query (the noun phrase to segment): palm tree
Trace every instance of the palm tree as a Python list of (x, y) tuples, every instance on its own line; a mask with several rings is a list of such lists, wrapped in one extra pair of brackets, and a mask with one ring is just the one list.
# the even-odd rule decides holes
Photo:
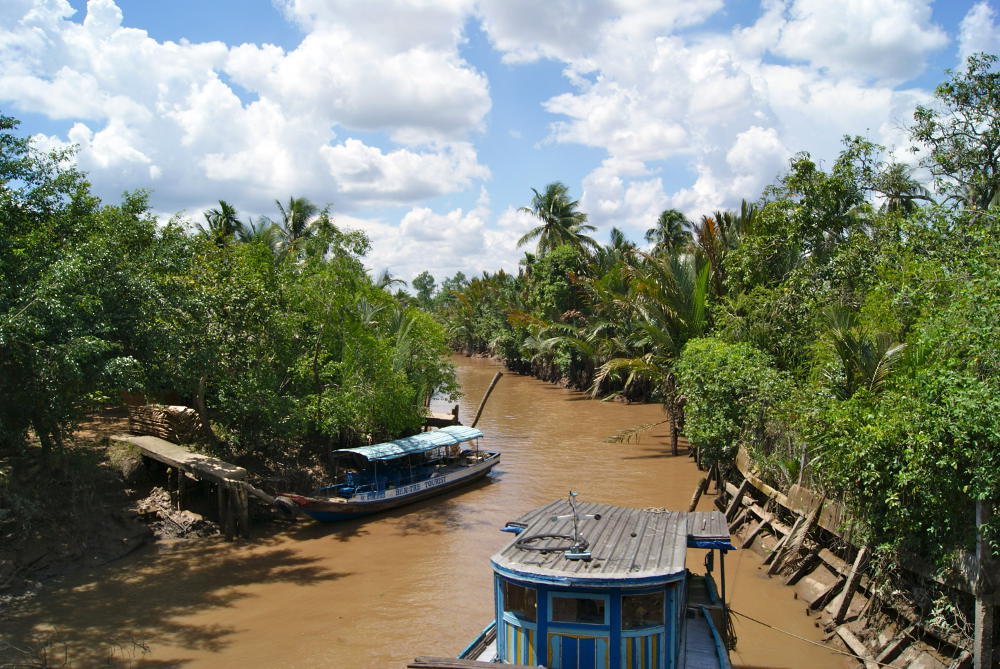
[(537, 239), (536, 251), (538, 255), (544, 255), (560, 245), (568, 245), (579, 250), (597, 247), (597, 242), (584, 233), (596, 231), (596, 227), (586, 224), (587, 215), (577, 210), (578, 201), (569, 199), (567, 186), (559, 182), (553, 182), (547, 186), (543, 194), (532, 188), (534, 194), (530, 207), (522, 207), (518, 210), (534, 216), (542, 223), (518, 239), (518, 248)]
[(382, 289), (387, 290), (395, 285), (407, 285), (406, 281), (396, 277), (393, 277), (388, 269), (383, 269), (383, 270), (374, 281), (374, 285)]
[(913, 213), (918, 207), (918, 201), (933, 202), (929, 190), (913, 177), (911, 168), (901, 163), (891, 163), (876, 179), (875, 190), (885, 198), (880, 210), (884, 213), (899, 212), (905, 215)]
[(241, 223), (240, 227), (236, 232), (236, 236), (239, 241), (243, 243), (260, 243), (270, 248), (274, 248), (276, 241), (276, 227), (267, 217), (261, 216), (255, 221), (252, 217), (248, 217), (246, 222)]
[(219, 200), (219, 207), (208, 210), (203, 214), (206, 222), (204, 226), (199, 224), (198, 228), (201, 234), (211, 239), (221, 247), (233, 238), (241, 228), (242, 224), (234, 207), (224, 200)]
[(901, 360), (906, 344), (898, 342), (890, 332), (878, 332), (873, 334), (861, 326), (856, 312), (844, 306), (834, 305), (826, 311), (827, 335), (834, 347), (842, 366), (843, 376), (832, 372), (827, 375), (837, 399), (846, 400), (862, 389), (874, 394), (882, 392), (888, 384), (888, 378), (893, 369)]
[(596, 394), (610, 375), (625, 375), (625, 389), (638, 381), (650, 383), (660, 392), (671, 426), (671, 450), (675, 456), (678, 451), (679, 424), (683, 413), (673, 366), (688, 340), (703, 335), (707, 328), (707, 303), (710, 265), (695, 256), (675, 254), (661, 257), (640, 253), (641, 262), (631, 265), (627, 308), (632, 311), (636, 330), (628, 339), (633, 355), (615, 357), (602, 364), (594, 379), (591, 392)]
[(313, 220), (319, 212), (319, 208), (305, 197), (290, 197), (287, 207), (282, 205), (280, 201), (275, 201), (280, 213), (280, 220), (275, 223), (280, 245), (285, 252), (294, 252), (300, 249), (305, 240), (312, 236), (315, 232)]
[(662, 255), (669, 252), (682, 250), (691, 244), (693, 240), (690, 230), (692, 226), (691, 222), (685, 217), (683, 213), (675, 209), (669, 209), (661, 212), (655, 227), (648, 229), (645, 234), (645, 241), (654, 245), (652, 251), (653, 255)]
[(727, 254), (738, 247), (744, 234), (751, 231), (757, 220), (757, 208), (743, 200), (739, 214), (732, 211), (716, 211), (710, 216), (702, 216), (701, 220), (694, 228), (694, 242), (695, 250), (706, 259), (711, 267), (711, 275), (713, 290), (717, 296), (724, 296), (726, 291), (724, 263), (724, 259)]

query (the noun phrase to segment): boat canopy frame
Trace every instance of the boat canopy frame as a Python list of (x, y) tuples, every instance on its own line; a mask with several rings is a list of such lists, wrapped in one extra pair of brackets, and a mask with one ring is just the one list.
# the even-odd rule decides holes
[(347, 459), (371, 463), (394, 460), (407, 456), (426, 452), (439, 448), (475, 440), (484, 436), (480, 430), (462, 425), (453, 425), (391, 441), (372, 445), (346, 449), (339, 449), (332, 452), (331, 457), (336, 460)]

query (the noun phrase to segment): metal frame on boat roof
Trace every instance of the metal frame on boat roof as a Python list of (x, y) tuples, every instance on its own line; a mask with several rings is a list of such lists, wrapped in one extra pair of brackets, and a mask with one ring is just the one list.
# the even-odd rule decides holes
[(484, 436), (480, 430), (462, 425), (453, 425), (396, 440), (368, 446), (336, 450), (331, 453), (333, 457), (363, 458), (371, 462), (397, 459), (408, 455), (422, 453), (438, 448), (457, 444), (477, 439)]

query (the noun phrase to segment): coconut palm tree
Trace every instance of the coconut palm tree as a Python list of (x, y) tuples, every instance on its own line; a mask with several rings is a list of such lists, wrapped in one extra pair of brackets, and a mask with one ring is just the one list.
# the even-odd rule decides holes
[(280, 213), (280, 219), (275, 222), (276, 232), (280, 246), (285, 253), (298, 251), (306, 240), (313, 235), (315, 231), (314, 220), (319, 212), (319, 208), (305, 197), (290, 197), (286, 207), (279, 200), (275, 201)]
[(212, 240), (217, 244), (222, 246), (229, 242), (238, 232), (242, 227), (242, 222), (238, 219), (237, 212), (233, 206), (224, 200), (219, 200), (219, 207), (204, 211), (205, 225), (198, 224), (199, 233)]
[(919, 201), (933, 202), (930, 191), (912, 176), (912, 169), (901, 163), (891, 163), (876, 179), (875, 190), (885, 198), (880, 210), (884, 213), (899, 212), (905, 215), (909, 215), (917, 209)]
[(240, 227), (236, 232), (236, 236), (239, 241), (243, 243), (260, 243), (274, 250), (276, 242), (276, 229), (274, 223), (266, 217), (262, 216), (255, 221), (252, 217), (248, 217), (246, 221), (241, 223)]
[(710, 265), (696, 256), (675, 254), (661, 257), (640, 253), (641, 262), (632, 263), (629, 270), (632, 275), (626, 305), (632, 312), (636, 330), (629, 338), (633, 353), (613, 358), (602, 364), (594, 378), (592, 392), (596, 394), (611, 375), (623, 375), (625, 389), (639, 381), (652, 384), (659, 392), (671, 424), (671, 451), (675, 456), (678, 451), (679, 424), (682, 412), (673, 366), (688, 340), (703, 335), (707, 328), (707, 305)]
[(653, 255), (661, 255), (673, 251), (679, 251), (689, 246), (693, 240), (691, 230), (692, 225), (682, 212), (675, 209), (668, 209), (661, 212), (654, 227), (647, 230), (645, 234), (645, 241), (654, 245), (652, 251)]
[(521, 207), (519, 211), (530, 214), (537, 218), (542, 224), (529, 231), (518, 240), (518, 248), (537, 239), (536, 253), (542, 256), (560, 245), (568, 245), (580, 250), (597, 248), (597, 242), (584, 233), (596, 231), (596, 227), (586, 224), (587, 215), (577, 210), (579, 203), (575, 200), (570, 200), (567, 187), (559, 182), (553, 182), (547, 186), (543, 193), (531, 188), (534, 194), (530, 207)]

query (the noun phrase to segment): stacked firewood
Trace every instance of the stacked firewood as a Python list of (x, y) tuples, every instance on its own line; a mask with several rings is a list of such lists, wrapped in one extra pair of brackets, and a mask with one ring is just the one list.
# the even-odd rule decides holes
[(132, 433), (142, 435), (152, 435), (176, 443), (188, 443), (196, 440), (201, 428), (200, 420), (196, 411), (190, 407), (147, 404), (145, 405), (132, 405), (128, 406), (129, 422), (129, 428)]

